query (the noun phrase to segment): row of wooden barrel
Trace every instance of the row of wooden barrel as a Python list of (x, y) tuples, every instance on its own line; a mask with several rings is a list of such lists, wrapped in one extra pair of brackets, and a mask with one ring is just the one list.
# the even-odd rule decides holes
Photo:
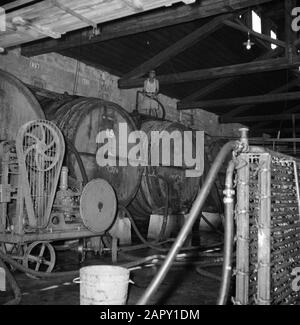
[[(19, 127), (29, 120), (46, 118), (55, 121), (62, 131), (66, 139), (73, 144), (80, 156), (84, 166), (88, 180), (99, 178), (104, 178), (113, 186), (120, 204), (128, 206), (136, 218), (143, 219), (147, 217), (152, 213), (163, 214), (167, 205), (171, 214), (187, 213), (199, 190), (203, 177), (187, 177), (185, 168), (172, 166), (168, 167), (160, 166), (135, 167), (130, 165), (126, 166), (112, 166), (100, 167), (96, 158), (100, 145), (96, 140), (100, 131), (112, 130), (116, 140), (116, 148), (118, 148), (119, 134), (119, 123), (127, 124), (128, 133), (137, 129), (135, 124), (129, 113), (117, 104), (96, 98), (91, 98), (68, 96), (63, 96), (57, 100), (47, 100), (40, 103), (24, 84), (14, 77), (6, 72), (0, 70), (0, 105), (1, 109), (0, 140), (14, 140)], [(142, 123), (141, 130), (150, 136), (150, 131), (177, 131), (181, 133), (189, 129), (184, 125), (167, 121), (150, 120)], [(83, 177), (74, 155), (70, 153), (66, 157), (66, 162), (72, 175), (79, 179)], [(207, 204), (212, 208), (217, 206), (216, 197), (211, 196)], [(118, 154), (117, 160), (123, 159)], [(207, 170), (207, 160), (204, 159), (206, 163), (205, 170)], [(196, 146), (193, 140), (192, 146)]]

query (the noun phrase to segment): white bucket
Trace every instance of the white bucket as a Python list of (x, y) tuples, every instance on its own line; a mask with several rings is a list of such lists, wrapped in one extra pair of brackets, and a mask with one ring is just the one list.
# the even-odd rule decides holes
[(125, 305), (127, 300), (129, 277), (130, 272), (126, 268), (115, 266), (89, 266), (80, 269), (80, 305)]

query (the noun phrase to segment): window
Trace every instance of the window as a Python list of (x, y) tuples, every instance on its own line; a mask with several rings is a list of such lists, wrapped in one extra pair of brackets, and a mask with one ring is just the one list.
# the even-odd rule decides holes
[(261, 33), (262, 31), (262, 27), (261, 18), (256, 12), (252, 10), (252, 27), (253, 31), (258, 32), (256, 33)]
[[(272, 30), (271, 29), (270, 34), (271, 38), (276, 39), (277, 39), (277, 34)], [(273, 44), (271, 44), (271, 47), (273, 50), (277, 48), (277, 45)]]

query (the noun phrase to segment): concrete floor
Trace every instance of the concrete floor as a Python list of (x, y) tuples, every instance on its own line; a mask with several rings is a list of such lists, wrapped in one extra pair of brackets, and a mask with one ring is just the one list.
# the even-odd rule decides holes
[[(219, 287), (219, 282), (199, 275), (196, 271), (196, 260), (185, 265), (173, 266), (158, 291), (148, 304), (171, 305), (213, 305), (216, 303)], [(72, 282), (74, 278), (60, 278), (48, 280), (39, 280), (31, 278), (24, 274), (19, 272), (13, 272), (22, 292), (22, 305), (80, 305), (79, 285)], [(78, 252), (72, 251), (66, 251), (64, 252), (57, 252), (57, 260), (54, 272), (77, 270), (82, 266), (91, 265), (111, 264), (111, 256), (102, 257), (89, 253), (84, 263), (80, 265)], [(130, 278), (136, 283), (129, 285), (128, 299), (127, 304), (134, 305), (152, 280), (160, 265), (140, 269), (132, 272)], [(205, 245), (211, 245), (220, 241), (220, 238), (212, 237), (206, 237), (202, 235), (202, 239)], [(11, 291), (7, 292), (0, 292), (0, 305), (12, 298)], [(156, 254), (156, 252), (149, 250), (141, 250), (134, 253), (140, 257), (149, 256)], [(221, 267), (215, 267), (208, 270), (217, 275), (221, 275)], [(120, 257), (119, 262), (121, 264), (129, 261)]]
[[(176, 268), (171, 271), (157, 293), (150, 302), (150, 304), (175, 305), (202, 305), (215, 304), (218, 290), (218, 284), (213, 280), (209, 280), (198, 275), (192, 267), (187, 268)], [(79, 285), (73, 284), (71, 278), (63, 278), (55, 280), (37, 280), (31, 279), (24, 275), (18, 274), (17, 279), (23, 294), (21, 305), (80, 305), (79, 294)], [(138, 299), (142, 294), (154, 275), (155, 270), (151, 269), (143, 269), (145, 270), (133, 272), (131, 277), (134, 281), (135, 285), (130, 285), (127, 305), (134, 305)], [(4, 294), (0, 294), (0, 303), (5, 303)]]
[[(215, 280), (205, 278), (196, 273), (194, 264), (173, 267), (156, 294), (149, 304), (175, 305), (208, 305), (215, 304), (218, 292), (219, 283)], [(73, 278), (62, 278), (47, 280), (39, 280), (30, 278), (24, 274), (16, 272), (14, 274), (23, 294), (21, 304), (24, 305), (80, 305), (79, 288), (79, 284), (72, 283)], [(158, 270), (159, 266), (155, 266), (131, 272), (131, 278), (136, 284), (129, 284), (128, 304), (132, 305), (135, 304)], [(66, 252), (58, 252), (57, 255), (56, 271), (76, 270), (80, 267), (78, 260), (78, 254), (74, 251), (68, 251)], [(99, 257), (89, 253), (84, 265), (107, 264), (111, 264), (111, 257)], [(4, 303), (12, 296), (9, 292), (4, 293), (0, 292), (0, 304)], [(155, 254), (153, 251), (140, 251), (139, 255), (147, 256)], [(221, 271), (220, 267), (209, 269), (220, 276)], [(120, 263), (127, 262), (124, 260), (120, 259)]]

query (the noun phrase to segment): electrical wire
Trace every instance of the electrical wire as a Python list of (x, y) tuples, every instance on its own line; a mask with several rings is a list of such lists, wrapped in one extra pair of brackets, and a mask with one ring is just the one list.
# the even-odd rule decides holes
[(168, 219), (169, 202), (170, 192), (170, 186), (166, 179), (163, 176), (159, 175), (158, 174), (158, 178), (162, 180), (163, 180), (164, 183), (166, 188), (166, 200), (163, 219), (163, 223), (161, 228), (160, 233), (158, 237), (158, 241), (162, 241), (164, 237), (166, 230)]
[(140, 241), (148, 247), (157, 251), (162, 252), (166, 252), (169, 250), (167, 249), (156, 246), (160, 244), (157, 241), (157, 245), (147, 241), (143, 236), (139, 230), (130, 212), (125, 206), (119, 205), (119, 208), (124, 211), (126, 215), (130, 221), (133, 228), (133, 229), (140, 240)]
[[(156, 246), (159, 245), (166, 243), (164, 242), (155, 244), (155, 242), (153, 243), (147, 241), (143, 236), (139, 230), (131, 214), (127, 208), (123, 206), (118, 206), (122, 209), (123, 209), (130, 221), (134, 230), (138, 237), (145, 246), (160, 252), (164, 253), (169, 252), (169, 248), (163, 248)], [(195, 251), (200, 249), (202, 248), (197, 246), (193, 246), (191, 247), (184, 247), (180, 250), (183, 252), (190, 251)], [(224, 243), (217, 243), (214, 245), (209, 246), (211, 247), (205, 247), (202, 249), (209, 250), (218, 247), (219, 247)]]
[(221, 235), (225, 234), (221, 231), (217, 229), (218, 228), (214, 226), (203, 214), (202, 212), (200, 215), (200, 220), (201, 222), (201, 218), (205, 221), (208, 226), (217, 233)]
[(78, 151), (70, 140), (66, 138), (65, 140), (67, 144), (68, 149), (73, 153), (75, 157), (79, 167), (81, 173), (83, 184), (84, 187), (88, 182), (88, 177), (83, 163), (80, 155)]
[[(196, 272), (200, 275), (213, 280), (218, 280), (216, 281), (221, 282), (222, 279), (221, 276), (218, 276), (214, 274), (203, 269), (205, 267), (201, 266), (197, 266), (199, 267), (196, 267)], [(206, 267), (210, 267), (221, 266), (223, 265), (223, 262), (217, 262), (209, 265), (204, 266)]]

